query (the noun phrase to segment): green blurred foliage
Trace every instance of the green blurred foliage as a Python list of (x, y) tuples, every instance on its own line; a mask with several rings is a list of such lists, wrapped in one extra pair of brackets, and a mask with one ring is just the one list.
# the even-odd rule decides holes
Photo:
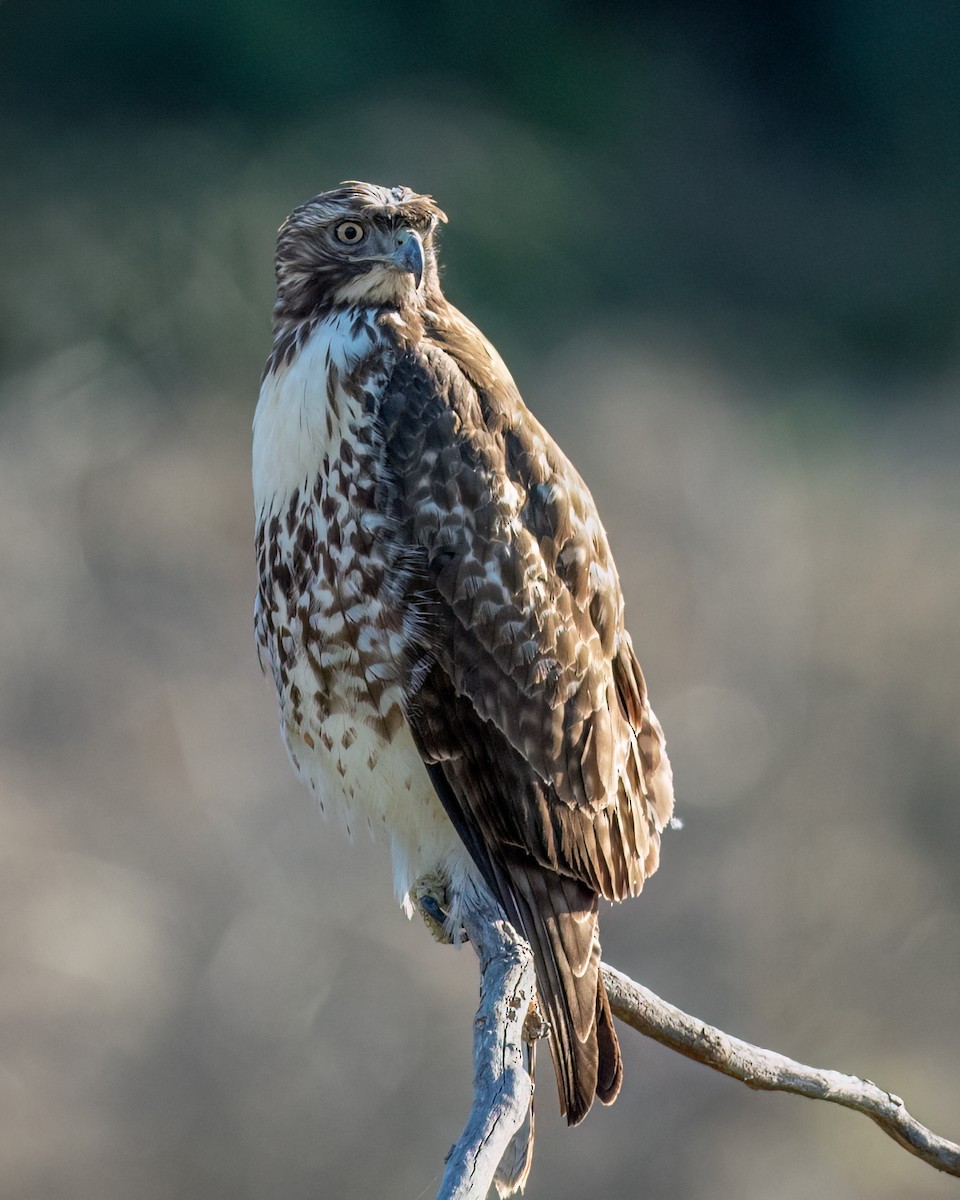
[(219, 0), (199, 6), (164, 0), (143, 7), (105, 0), (80, 7), (54, 0), (44, 5), (6, 4), (0, 11), (0, 87), (9, 185), (1, 209), (7, 281), (0, 295), (0, 352), (14, 366), (104, 329), (174, 384), (239, 387), (251, 366), (245, 351), (268, 337), (255, 317), (269, 303), (268, 232), (296, 202), (344, 177), (371, 175), (433, 191), (452, 214), (447, 257), (456, 293), (510, 351), (559, 343), (579, 324), (642, 321), (667, 337), (694, 338), (737, 363), (804, 379), (838, 371), (866, 378), (872, 396), (897, 395), (903, 380), (942, 371), (954, 358), (960, 290), (960, 234), (954, 212), (960, 171), (960, 7), (945, 0), (914, 6), (848, 0), (762, 4), (755, 0), (581, 6), (556, 0), (520, 5), (368, 1), (361, 9), (295, 0)]

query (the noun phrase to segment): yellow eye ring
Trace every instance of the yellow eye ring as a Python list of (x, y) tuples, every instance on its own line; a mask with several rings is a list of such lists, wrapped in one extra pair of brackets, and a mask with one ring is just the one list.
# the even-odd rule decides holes
[(342, 243), (349, 245), (355, 245), (362, 241), (365, 236), (366, 231), (362, 225), (355, 221), (345, 221), (336, 226), (335, 233), (337, 239)]

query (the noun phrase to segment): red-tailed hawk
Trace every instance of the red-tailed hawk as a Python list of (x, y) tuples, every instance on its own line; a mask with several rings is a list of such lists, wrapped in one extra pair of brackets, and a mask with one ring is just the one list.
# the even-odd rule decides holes
[(444, 215), (431, 198), (408, 190), (351, 182), (313, 198), (293, 212), (278, 233), (275, 332), (254, 422), (253, 465), (259, 583), (255, 620), (261, 661), (270, 664), (278, 691), (284, 736), (294, 765), (326, 809), (339, 809), (349, 829), (366, 823), (390, 845), (396, 890), (408, 913), (417, 880), (437, 873), (447, 881), (452, 924), (463, 888), (486, 885), (531, 945), (563, 1110), (572, 1125), (584, 1118), (595, 1096), (612, 1103), (621, 1085), (621, 1055), (599, 969), (598, 902), (635, 896), (657, 865), (661, 830), (672, 814), (672, 782), (664, 743), (624, 621), (622, 592), (605, 533), (585, 483), (524, 404), (497, 350), (440, 292), (434, 234)]

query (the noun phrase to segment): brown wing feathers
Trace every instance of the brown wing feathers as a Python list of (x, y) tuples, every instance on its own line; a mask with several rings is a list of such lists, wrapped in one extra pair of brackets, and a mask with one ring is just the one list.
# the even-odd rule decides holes
[(506, 370), (473, 327), (443, 302), (443, 335), (401, 356), (382, 400), (381, 419), (388, 472), (383, 503), (398, 534), (395, 584), (411, 608), (408, 717), (442, 802), (487, 882), (532, 945), (564, 1112), (571, 1124), (583, 1118), (595, 1094), (609, 1103), (619, 1091), (622, 1067), (609, 1007), (599, 976), (598, 899), (633, 896), (656, 865), (660, 827), (669, 818), (672, 796), (661, 732), (647, 705), (644, 683), (622, 622), (622, 599), (603, 531), (583, 482), (524, 407)]

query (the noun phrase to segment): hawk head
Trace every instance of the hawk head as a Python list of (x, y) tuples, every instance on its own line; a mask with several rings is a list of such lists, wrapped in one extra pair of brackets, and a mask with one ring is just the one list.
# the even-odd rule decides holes
[(422, 291), (438, 286), (433, 238), (437, 225), (447, 218), (430, 196), (417, 194), (405, 186), (387, 187), (348, 180), (336, 189), (319, 194), (294, 210), (279, 230), (276, 260), (278, 294), (275, 315), (282, 320), (305, 318), (325, 308), (413, 302)]

